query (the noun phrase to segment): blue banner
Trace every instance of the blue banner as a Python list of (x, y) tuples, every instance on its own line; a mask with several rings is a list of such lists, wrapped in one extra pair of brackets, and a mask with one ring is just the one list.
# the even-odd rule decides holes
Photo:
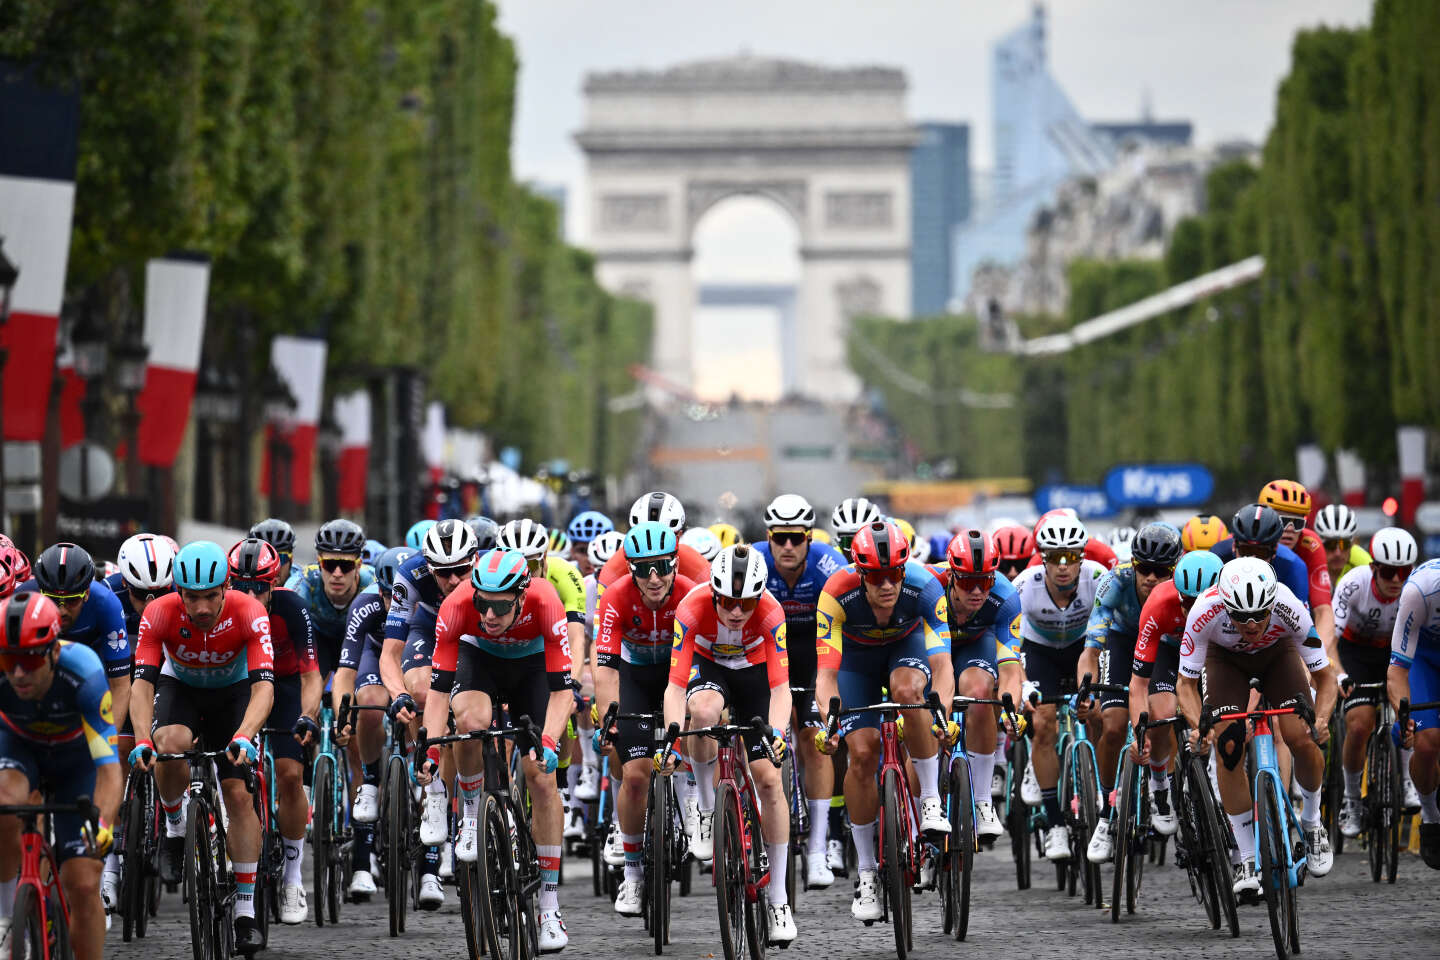
[(1107, 473), (1104, 482), (1104, 490), (1111, 504), (1117, 507), (1157, 507), (1199, 505), (1208, 500), (1215, 489), (1213, 477), (1207, 467), (1192, 463), (1142, 464), (1116, 466)]
[(1114, 509), (1104, 490), (1094, 486), (1087, 486), (1054, 484), (1040, 487), (1033, 493), (1037, 512), (1041, 513), (1060, 508), (1073, 508), (1081, 518), (1102, 518), (1112, 514)]

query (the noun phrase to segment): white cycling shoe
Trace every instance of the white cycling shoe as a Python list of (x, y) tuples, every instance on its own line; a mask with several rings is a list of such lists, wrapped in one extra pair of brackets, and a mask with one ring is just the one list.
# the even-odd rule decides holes
[(883, 912), (879, 898), (877, 870), (863, 870), (858, 872), (856, 888), (851, 906), (852, 916), (863, 922), (873, 922), (881, 919)]
[(811, 889), (825, 889), (832, 885), (835, 879), (833, 872), (829, 867), (823, 854), (811, 853), (808, 858), (806, 878), (806, 886)]
[(1033, 765), (1027, 764), (1021, 781), (1021, 798), (1024, 803), (1030, 806), (1038, 806), (1042, 801), (1042, 793), (1034, 772)]
[(112, 871), (104, 871), (101, 876), (100, 893), (103, 905), (107, 912), (115, 910), (118, 903), (121, 878), (120, 874)]
[(706, 812), (699, 812), (696, 831), (690, 845), (690, 852), (695, 859), (704, 862), (712, 861), (713, 855), (713, 841), (714, 811)]
[(552, 953), (562, 951), (568, 944), (568, 934), (560, 911), (558, 909), (551, 911), (541, 911), (539, 915), (538, 945), (541, 953)]
[(1045, 856), (1047, 860), (1054, 862), (1064, 861), (1071, 858), (1070, 836), (1068, 827), (1063, 824), (1047, 830), (1045, 838)]
[(797, 936), (797, 931), (794, 923), (792, 910), (789, 904), (767, 906), (767, 932), (769, 944), (787, 944), (794, 941)]
[(476, 862), (478, 855), (478, 822), (476, 817), (467, 816), (462, 818), (458, 841), (455, 845), (454, 850), (455, 858), (461, 862), (470, 863)]
[(358, 901), (362, 898), (367, 899), (378, 891), (372, 874), (367, 870), (356, 870), (352, 875), (351, 881), (348, 887), (348, 892), (351, 898)]
[(1090, 863), (1100, 864), (1108, 862), (1113, 858), (1114, 848), (1114, 842), (1111, 833), (1111, 824), (1109, 819), (1103, 818), (1098, 821), (1087, 847), (1086, 858)]
[(424, 794), (420, 827), (420, 842), (426, 845), (437, 845), (448, 839), (448, 798), (442, 793), (432, 793), (428, 791)]
[(302, 923), (308, 918), (308, 908), (305, 892), (302, 886), (298, 884), (287, 884), (282, 887), (280, 899), (280, 917), (283, 924), (294, 925)]
[(614, 906), (615, 913), (624, 916), (636, 917), (641, 915), (643, 911), (643, 904), (644, 884), (642, 880), (623, 880), (617, 889), (617, 894)]
[(356, 822), (369, 824), (377, 821), (379, 817), (379, 789), (377, 785), (362, 784), (357, 791), (352, 808), (352, 817)]
[(602, 854), (603, 859), (606, 864), (613, 867), (623, 866), (625, 862), (625, 853), (618, 826), (612, 823)]
[(1343, 801), (1339, 816), (1339, 824), (1342, 835), (1346, 838), (1352, 839), (1358, 837), (1364, 830), (1364, 812), (1361, 800), (1347, 798)]
[(1003, 835), (1004, 828), (992, 802), (982, 801), (975, 804), (976, 833), (979, 838), (997, 838)]
[(598, 797), (598, 772), (594, 766), (585, 763), (582, 767), (580, 778), (574, 790), (574, 798), (581, 801), (595, 801)]
[(945, 814), (944, 805), (938, 796), (922, 797), (920, 802), (921, 820), (920, 828), (922, 832), (948, 834), (951, 829), (948, 819)]
[(420, 887), (417, 902), (420, 909), (430, 911), (438, 910), (445, 903), (445, 897), (441, 883), (437, 875), (429, 874), (423, 874), (420, 879)]

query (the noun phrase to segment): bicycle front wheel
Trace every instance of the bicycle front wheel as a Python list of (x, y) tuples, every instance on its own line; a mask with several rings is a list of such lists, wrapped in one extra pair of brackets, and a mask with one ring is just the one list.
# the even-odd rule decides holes
[(909, 914), (907, 896), (909, 890), (908, 865), (909, 847), (905, 816), (900, 805), (900, 786), (897, 773), (893, 769), (884, 772), (881, 789), (883, 827), (882, 848), (883, 865), (881, 873), (889, 908), (898, 960), (906, 960), (909, 947)]
[[(1136, 817), (1135, 798), (1135, 782), (1138, 768), (1126, 749), (1122, 755), (1120, 780), (1116, 798), (1115, 814), (1112, 829), (1114, 852), (1114, 865), (1110, 911), (1112, 923), (1118, 923), (1121, 911), (1122, 900), (1126, 899), (1129, 878), (1138, 865), (1132, 860)], [(1133, 895), (1129, 900), (1129, 912), (1133, 913)]]
[(1289, 960), (1290, 950), (1291, 912), (1294, 906), (1293, 889), (1289, 884), (1288, 830), (1279, 805), (1281, 801), (1277, 787), (1270, 776), (1261, 776), (1257, 806), (1260, 867), (1260, 876), (1273, 939), (1279, 960)]
[(1029, 889), (1031, 882), (1031, 812), (1021, 796), (1021, 785), (1028, 758), (1028, 741), (1024, 736), (1014, 740), (1009, 751), (1006, 818), (1016, 872), (1017, 890)]
[(649, 917), (655, 955), (660, 955), (669, 940), (671, 846), (669, 832), (672, 828), (673, 813), (670, 807), (670, 795), (668, 778), (656, 775), (650, 777), (649, 802), (647, 817), (649, 854), (646, 871), (648, 883)]
[[(949, 799), (951, 831), (949, 841), (947, 916), (953, 912), (953, 930), (956, 940), (963, 940), (967, 937), (971, 887), (975, 854), (975, 828), (971, 777), (968, 761), (963, 751), (952, 764), (950, 781), (951, 787)], [(950, 932), (951, 928), (947, 925), (944, 932)]]
[(331, 860), (332, 829), (336, 821), (334, 814), (335, 799), (332, 792), (333, 776), (333, 759), (325, 754), (318, 754), (315, 759), (312, 778), (313, 807), (311, 836), (312, 856), (312, 884), (315, 924), (323, 928), (333, 872)]
[(223, 960), (223, 950), (217, 941), (215, 914), (221, 908), (216, 889), (216, 867), (210, 832), (210, 811), (205, 801), (197, 796), (191, 798), (188, 808), (186, 830), (186, 844), (183, 879), (184, 897), (189, 907), (193, 960)]
[(142, 772), (133, 771), (127, 782), (125, 801), (123, 807), (124, 825), (121, 834), (122, 873), (119, 894), (119, 908), (122, 920), (122, 942), (130, 942), (133, 935), (143, 936), (147, 911), (145, 901), (145, 824), (148, 811), (145, 804)]
[(1385, 752), (1386, 760), (1382, 775), (1382, 803), (1386, 819), (1385, 852), (1384, 874), (1387, 883), (1394, 884), (1397, 877), (1399, 852), (1401, 845), (1402, 824), (1405, 819), (1403, 808), (1403, 786), (1400, 755), (1389, 739), (1388, 735), (1382, 734), (1388, 747)]
[(397, 937), (405, 931), (407, 900), (409, 895), (410, 851), (410, 777), (405, 758), (395, 755), (389, 761), (384, 782), (385, 806), (385, 882), (390, 937)]
[(1389, 829), (1389, 809), (1387, 785), (1391, 750), (1391, 742), (1385, 734), (1374, 734), (1371, 738), (1367, 748), (1365, 809), (1366, 813), (1366, 841), (1368, 861), (1372, 881), (1378, 883), (1384, 873), (1388, 857)]
[(47, 950), (45, 926), (41, 914), (41, 907), (36, 887), (26, 882), (18, 887), (13, 905), (10, 952), (11, 960), (44, 960)]
[(1099, 784), (1094, 755), (1090, 749), (1082, 749), (1077, 745), (1074, 749), (1076, 790), (1074, 803), (1079, 807), (1072, 812), (1077, 829), (1071, 831), (1072, 856), (1070, 861), (1081, 870), (1086, 903), (1101, 909), (1104, 905), (1101, 890), (1101, 877), (1099, 865), (1090, 863), (1086, 855), (1089, 838), (1093, 835), (1099, 819)]
[(715, 823), (713, 874), (723, 954), (726, 960), (736, 960), (749, 956), (749, 942), (746, 927), (745, 848), (738, 813), (738, 799), (731, 783), (722, 783), (716, 793), (714, 811)]

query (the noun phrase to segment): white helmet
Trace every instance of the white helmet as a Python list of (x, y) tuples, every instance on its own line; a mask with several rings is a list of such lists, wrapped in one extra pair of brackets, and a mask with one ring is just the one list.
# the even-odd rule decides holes
[(1118, 526), (1108, 536), (1108, 543), (1115, 552), (1119, 561), (1123, 562), (1131, 557), (1132, 544), (1137, 532), (1135, 528), (1130, 526)]
[(797, 494), (782, 494), (774, 499), (767, 507), (764, 514), (764, 523), (767, 528), (784, 527), (796, 527), (813, 528), (815, 521), (815, 514), (811, 505), (804, 497)]
[(740, 544), (728, 547), (721, 551), (711, 565), (711, 584), (715, 595), (741, 599), (758, 597), (764, 590), (768, 573), (766, 564), (760, 553), (747, 545)]
[(138, 591), (155, 591), (167, 589), (172, 585), (175, 550), (166, 538), (148, 533), (133, 535), (123, 542), (120, 548), (117, 561), (123, 580)]
[(527, 518), (511, 521), (503, 525), (497, 538), (497, 550), (519, 550), (529, 561), (543, 558), (548, 550), (549, 542), (547, 528), (535, 521)]
[(1332, 504), (1323, 508), (1317, 513), (1314, 524), (1315, 532), (1323, 539), (1351, 539), (1356, 535), (1358, 528), (1358, 521), (1353, 511), (1345, 504)]
[(1035, 532), (1036, 548), (1042, 553), (1054, 550), (1066, 550), (1083, 551), (1088, 539), (1088, 534), (1083, 522), (1064, 514), (1056, 514), (1046, 519)]
[(917, 535), (913, 540), (911, 546), (910, 559), (920, 563), (928, 563), (931, 550), (929, 538)]
[(587, 556), (592, 566), (598, 569), (604, 566), (613, 554), (623, 546), (624, 535), (612, 530), (598, 535), (590, 541), (587, 550)]
[(1233, 615), (1251, 616), (1267, 614), (1274, 606), (1277, 590), (1277, 582), (1274, 570), (1268, 562), (1257, 557), (1240, 557), (1224, 563), (1218, 579), (1219, 593), (1226, 610)]
[(1398, 567), (1413, 566), (1418, 558), (1418, 546), (1412, 535), (1402, 528), (1396, 527), (1386, 527), (1376, 532), (1371, 540), (1370, 551), (1374, 562), (1385, 565)]
[(722, 547), (718, 537), (706, 527), (697, 527), (686, 530), (680, 538), (679, 542), (694, 549), (708, 562), (713, 561), (720, 552)]
[(834, 534), (842, 536), (852, 536), (868, 524), (883, 519), (879, 507), (864, 497), (844, 499), (832, 512), (831, 524)]
[(685, 510), (679, 499), (670, 494), (659, 491), (653, 491), (638, 498), (632, 505), (629, 516), (630, 527), (633, 527), (645, 521), (654, 521), (662, 523), (669, 527), (679, 536), (685, 528), (686, 522)]
[(430, 527), (422, 541), (421, 550), (428, 564), (434, 567), (454, 566), (474, 559), (478, 551), (478, 539), (470, 526), (461, 520), (446, 519)]

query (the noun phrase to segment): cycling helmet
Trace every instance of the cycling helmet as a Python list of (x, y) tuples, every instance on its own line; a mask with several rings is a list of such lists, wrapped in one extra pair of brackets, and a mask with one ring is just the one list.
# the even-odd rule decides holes
[(672, 495), (661, 491), (653, 491), (642, 496), (633, 503), (629, 515), (629, 522), (632, 527), (646, 521), (658, 521), (668, 526), (678, 535), (684, 530), (686, 517), (684, 507), (678, 499)]
[(1137, 532), (1135, 527), (1123, 525), (1113, 529), (1105, 540), (1121, 559), (1125, 559), (1131, 555), (1133, 542)]
[(497, 548), (491, 551), (477, 563), (471, 573), (471, 584), (474, 590), (496, 593), (524, 590), (530, 582), (528, 562), (524, 554), (517, 550)]
[(367, 539), (362, 549), (361, 558), (362, 562), (366, 564), (373, 565), (377, 558), (387, 549), (383, 543), (373, 539)]
[(14, 546), (8, 545), (0, 545), (0, 599), (9, 596), (17, 582), (14, 575), (16, 560)]
[(1173, 566), (1178, 562), (1183, 553), (1180, 536), (1172, 525), (1153, 521), (1141, 527), (1134, 537), (1130, 546), (1132, 560)]
[(1270, 507), (1283, 515), (1304, 517), (1310, 513), (1312, 505), (1312, 499), (1306, 488), (1295, 480), (1273, 480), (1264, 486), (1258, 498), (1258, 503)]
[(32, 574), (31, 562), (25, 553), (16, 546), (13, 556), (13, 563), (14, 579), (17, 584), (23, 583), (31, 578)]
[(60, 639), (61, 626), (58, 608), (51, 599), (38, 592), (22, 591), (0, 602), (0, 648), (7, 652), (34, 654), (49, 652)]
[(112, 575), (119, 572), (119, 567), (114, 561), (106, 560), (96, 567), (95, 577), (96, 581), (103, 582), (107, 580)]
[(376, 560), (374, 564), (375, 574), (375, 581), (379, 589), (383, 594), (388, 595), (392, 592), (394, 583), (401, 565), (416, 554), (409, 547), (394, 547), (383, 552)]
[(425, 535), (431, 527), (435, 525), (436, 521), (428, 519), (423, 519), (413, 524), (407, 531), (405, 538), (406, 545), (417, 552), (421, 549)]
[(587, 556), (592, 566), (598, 570), (604, 566), (614, 553), (623, 546), (624, 536), (613, 530), (601, 534), (591, 541), (587, 549)]
[(1225, 563), (1220, 572), (1218, 580), (1220, 597), (1229, 614), (1247, 617), (1266, 614), (1273, 608), (1277, 591), (1277, 582), (1273, 567), (1265, 560), (1255, 557), (1239, 557)]
[(281, 564), (278, 553), (271, 544), (258, 538), (248, 538), (237, 543), (228, 554), (227, 563), (229, 575), (238, 579), (268, 582), (273, 583), (278, 574)]
[(1037, 526), (1035, 537), (1036, 547), (1041, 553), (1057, 550), (1083, 551), (1088, 541), (1088, 535), (1084, 524), (1079, 520), (1062, 513), (1053, 511)]
[(712, 562), (722, 549), (719, 539), (706, 527), (696, 527), (687, 530), (679, 539), (679, 543), (686, 545), (697, 551), (707, 562)]
[(526, 518), (508, 522), (500, 528), (496, 549), (501, 551), (510, 550), (519, 551), (529, 560), (537, 560), (543, 558), (548, 550), (549, 542), (546, 528), (534, 520)]
[(160, 591), (169, 589), (173, 581), (173, 568), (175, 553), (164, 539), (148, 533), (133, 535), (122, 543), (118, 556), (118, 563), (123, 580), (129, 587), (139, 591)]
[(764, 524), (767, 529), (779, 527), (802, 527), (808, 529), (813, 527), (815, 522), (815, 513), (809, 502), (803, 497), (797, 494), (782, 494), (771, 501), (764, 513)]
[(1375, 563), (1397, 567), (1412, 566), (1418, 561), (1418, 546), (1412, 535), (1402, 528), (1396, 527), (1386, 527), (1376, 532), (1372, 538), (1369, 551)]
[(852, 536), (868, 524), (884, 519), (878, 506), (865, 497), (857, 498), (847, 498), (834, 508), (831, 518), (832, 529), (838, 536)]
[(1072, 520), (1078, 520), (1078, 513), (1074, 508), (1062, 507), (1047, 511), (1039, 516), (1031, 532), (1037, 535), (1040, 527), (1053, 518), (1066, 518)]
[(194, 541), (182, 548), (175, 561), (174, 583), (178, 588), (195, 591), (209, 590), (223, 585), (226, 581), (228, 570), (228, 562), (225, 554), (218, 544), (211, 541)]
[(1244, 507), (1233, 516), (1231, 528), (1236, 543), (1264, 545), (1273, 545), (1278, 543), (1284, 531), (1284, 524), (1277, 512), (1271, 507), (1257, 503)]
[(993, 536), (999, 557), (1005, 561), (1028, 561), (1035, 552), (1035, 543), (1033, 535), (1029, 529), (1019, 525), (998, 528)]
[(317, 553), (359, 557), (364, 550), (366, 539), (363, 529), (357, 524), (347, 519), (340, 518), (328, 521), (318, 529), (314, 543)]
[(894, 517), (887, 518), (898, 527), (908, 543), (912, 544), (912, 552), (914, 542), (917, 538), (915, 529), (911, 523), (903, 518)]
[(910, 559), (920, 563), (928, 563), (931, 555), (931, 547), (928, 539), (923, 537), (915, 537), (911, 543)]
[(549, 551), (563, 558), (569, 554), (571, 547), (571, 540), (566, 532), (558, 528), (549, 530)]
[(822, 528), (814, 528), (811, 533), (812, 541), (827, 545), (832, 545), (832, 538), (830, 534)]
[(717, 538), (723, 548), (744, 543), (744, 538), (740, 530), (732, 524), (724, 522), (717, 522), (708, 528)]
[(475, 535), (478, 550), (487, 551), (495, 547), (499, 532), (499, 525), (491, 518), (480, 515), (473, 515), (465, 521)]
[(89, 553), (74, 543), (61, 542), (47, 548), (36, 558), (33, 575), (41, 592), (53, 596), (76, 596), (86, 592), (94, 580), (95, 566)]
[(946, 554), (949, 567), (953, 574), (961, 576), (981, 576), (993, 573), (998, 569), (1000, 558), (993, 539), (977, 529), (970, 529), (956, 535), (950, 542)]
[(1224, 564), (1218, 555), (1209, 550), (1195, 550), (1185, 554), (1180, 560), (1175, 569), (1173, 579), (1177, 591), (1182, 597), (1193, 599), (1214, 585)]
[(646, 521), (631, 528), (624, 538), (624, 548), (626, 559), (632, 561), (672, 555), (677, 554), (677, 540), (673, 530), (660, 522)]
[(768, 575), (768, 569), (762, 555), (752, 548), (742, 543), (724, 548), (711, 565), (711, 584), (714, 595), (741, 599), (756, 598), (763, 592)]
[(467, 524), (457, 519), (447, 519), (436, 524), (427, 531), (422, 542), (421, 551), (429, 565), (439, 567), (453, 566), (472, 560), (477, 552), (476, 536)]
[(902, 567), (909, 556), (910, 546), (899, 526), (892, 521), (882, 520), (870, 523), (856, 532), (851, 547), (854, 564), (859, 570), (884, 570)]
[(1188, 520), (1184, 525), (1181, 532), (1181, 541), (1185, 551), (1208, 550), (1229, 535), (1229, 531), (1219, 516), (1211, 515), (1196, 515)]
[[(269, 518), (253, 525), (249, 531), (249, 536), (267, 541), (281, 554), (292, 554), (295, 546), (296, 536), (294, 531), (290, 524), (282, 520), (274, 518)], [(178, 546), (173, 552), (179, 554)]]
[(614, 526), (609, 517), (597, 511), (590, 510), (582, 512), (572, 519), (565, 531), (573, 542), (589, 543), (602, 534), (613, 530)]
[(1358, 521), (1353, 511), (1345, 504), (1331, 504), (1321, 509), (1315, 517), (1314, 528), (1317, 535), (1324, 539), (1352, 539), (1358, 531)]

